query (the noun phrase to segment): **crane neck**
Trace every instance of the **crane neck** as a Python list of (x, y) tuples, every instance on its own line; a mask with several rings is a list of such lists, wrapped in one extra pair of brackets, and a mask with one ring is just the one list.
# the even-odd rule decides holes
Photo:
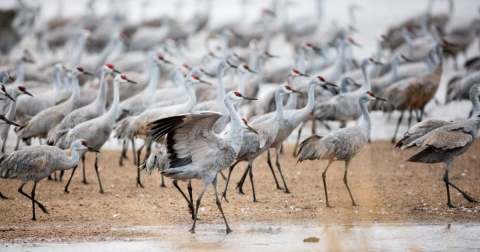
[[(10, 104), (11, 102), (11, 104), (8, 111), (6, 115), (6, 118), (9, 120), (14, 120), (16, 112), (16, 102), (11, 101)], [(18, 96), (17, 94), (17, 97), (14, 97), (15, 101)]]
[(367, 108), (367, 101), (366, 99), (361, 97), (359, 100), (359, 104), (361, 108), (364, 119), (362, 126), (366, 131), (367, 133), (367, 137), (371, 136), (370, 135), (371, 129), (371, 121), (368, 109)]
[(217, 91), (217, 95), (216, 100), (219, 102), (223, 102), (225, 98), (225, 90), (223, 82), (223, 75), (225, 71), (226, 68), (222, 66), (222, 63), (217, 69), (217, 76), (218, 80)]
[(366, 91), (370, 91), (371, 89), (370, 77), (369, 77), (367, 69), (368, 65), (369, 64), (362, 64), (361, 68), (363, 76), (364, 82), (364, 90)]
[(226, 136), (226, 142), (227, 142), (234, 148), (237, 153), (240, 151), (241, 146), (243, 142), (243, 124), (242, 120), (235, 109), (233, 103), (233, 101), (229, 99), (224, 99), (224, 103), (229, 113), (231, 122), (231, 126)]
[[(297, 101), (298, 98), (297, 93), (294, 93), (292, 92), (289, 97), (289, 99), (286, 105), (285, 104), (285, 109), (296, 109)], [(287, 84), (290, 86), (292, 86), (293, 76), (289, 75), (287, 78)]]
[(472, 117), (477, 117), (477, 116), (480, 112), (480, 107), (478, 85), (476, 85), (472, 87), (469, 92), (469, 96), (473, 106), (473, 110)]
[(186, 90), (189, 96), (187, 103), (185, 103), (186, 109), (186, 111), (191, 111), (196, 104), (197, 102), (195, 89), (191, 81), (186, 81), (185, 86), (186, 86)]
[(17, 74), (15, 82), (16, 85), (22, 85), (24, 82), (24, 77), (25, 69), (24, 65), (21, 60), (18, 60), (16, 63), (16, 70)]
[(73, 87), (72, 93), (68, 101), (72, 104), (74, 104), (79, 100), (80, 96), (80, 90), (78, 78), (78, 74), (77, 73), (73, 73), (71, 79), (72, 89)]
[(152, 62), (151, 69), (150, 78), (149, 83), (147, 87), (144, 91), (147, 97), (147, 101), (149, 104), (153, 104), (155, 101), (155, 92), (157, 88), (158, 78), (159, 80), (160, 74), (160, 67), (158, 63)]
[(83, 150), (81, 154), (77, 149), (71, 147), (70, 149), (71, 151), (71, 155), (72, 156), (68, 157), (68, 161), (66, 166), (56, 166), (59, 168), (56, 170), (67, 170), (72, 168), (78, 165), (79, 161), (81, 156), (85, 154), (85, 150), (84, 152)]
[(401, 56), (397, 55), (394, 59), (392, 65), (392, 67), (391, 80), (394, 81), (398, 79), (398, 69), (399, 57)]
[(305, 73), (305, 60), (306, 62), (305, 56), (306, 50), (305, 50), (302, 45), (301, 47), (299, 47), (298, 65), (297, 67), (300, 72)]
[(411, 58), (413, 58), (414, 54), (413, 56), (413, 46), (412, 39), (409, 33), (405, 30), (402, 35), (403, 35), (404, 38), (407, 43), (408, 52), (408, 56)]
[(112, 126), (117, 116), (118, 111), (119, 107), (120, 93), (120, 87), (119, 89), (120, 81), (115, 79), (114, 79), (113, 83), (114, 88), (113, 101), (112, 105), (108, 112), (106, 113), (107, 121), (108, 119), (111, 123)]
[(304, 108), (300, 109), (301, 114), (303, 118), (304, 118), (308, 117), (311, 113), (314, 107), (315, 99), (315, 86), (316, 84), (313, 79), (308, 84), (307, 88), (308, 90), (308, 94), (307, 103)]
[(341, 42), (339, 46), (338, 47), (338, 53), (339, 57), (337, 59), (335, 63), (336, 63), (334, 70), (334, 76), (339, 76), (341, 73), (344, 65), (345, 59), (345, 43)]
[(283, 117), (283, 92), (282, 94), (278, 88), (275, 94), (276, 108), (275, 119), (276, 121), (280, 121)]
[(86, 36), (82, 35), (81, 35), (78, 41), (76, 50), (75, 50), (72, 63), (71, 65), (74, 66), (78, 66), (80, 62), (82, 54), (84, 50), (87, 38)]
[(100, 83), (100, 88), (96, 98), (95, 102), (103, 105), (104, 107), (106, 102), (107, 88), (107, 78), (108, 72), (104, 70), (102, 73)]
[(106, 63), (108, 56), (111, 54), (115, 47), (118, 41), (117, 38), (112, 38), (105, 47), (102, 51), (99, 58), (97, 63), (95, 67), (97, 68), (101, 66)]

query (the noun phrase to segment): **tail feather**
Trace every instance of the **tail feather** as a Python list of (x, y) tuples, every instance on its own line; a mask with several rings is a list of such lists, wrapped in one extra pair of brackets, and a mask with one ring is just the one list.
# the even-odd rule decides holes
[(450, 79), (447, 85), (447, 89), (446, 96), (445, 104), (447, 104), (455, 100), (461, 99), (461, 94), (459, 94), (458, 90), (458, 86), (460, 83), (461, 77), (459, 76), (455, 76), (451, 79)]
[(119, 121), (115, 127), (115, 137), (119, 139), (129, 139), (133, 138), (133, 134), (131, 133), (129, 129), (130, 127), (130, 122), (132, 121), (132, 117), (130, 116), (128, 116)]
[(312, 160), (317, 159), (319, 158), (315, 155), (316, 153), (314, 146), (310, 146), (310, 144), (313, 144), (318, 141), (322, 139), (322, 136), (319, 136), (314, 134), (306, 139), (300, 143), (300, 147), (298, 153), (299, 158), (297, 162), (301, 162), (305, 160)]
[(427, 147), (427, 148), (423, 150), (411, 157), (406, 161), (410, 162), (429, 163), (436, 163), (440, 161), (445, 159), (446, 153), (442, 152), (437, 149), (431, 147)]

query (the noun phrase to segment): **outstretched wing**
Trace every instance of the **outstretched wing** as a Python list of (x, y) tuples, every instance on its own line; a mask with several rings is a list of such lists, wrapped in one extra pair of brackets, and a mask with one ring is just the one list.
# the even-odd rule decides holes
[(412, 127), (405, 133), (403, 138), (396, 144), (396, 147), (399, 148), (406, 149), (409, 144), (432, 131), (436, 129), (444, 126), (453, 124), (455, 122), (448, 120), (446, 120), (438, 118), (430, 118), (425, 120), (424, 120), (416, 124)]
[(169, 161), (169, 168), (175, 168), (185, 166), (191, 164), (201, 166), (203, 162), (210, 162), (214, 155), (221, 151), (223, 144), (219, 137), (212, 130), (214, 124), (223, 114), (215, 112), (194, 112), (196, 113), (186, 114), (160, 119), (149, 124), (151, 130), (148, 136), (152, 141), (156, 141), (166, 135), (165, 143), (167, 150)]

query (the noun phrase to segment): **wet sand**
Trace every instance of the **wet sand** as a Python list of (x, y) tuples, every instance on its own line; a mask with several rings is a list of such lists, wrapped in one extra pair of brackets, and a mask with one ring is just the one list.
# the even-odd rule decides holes
[[(331, 208), (325, 208), (325, 198), (321, 174), (326, 165), (327, 161), (308, 161), (295, 165), (296, 159), (292, 157), (292, 146), (288, 146), (281, 158), (282, 168), (291, 193), (287, 194), (276, 188), (264, 154), (254, 164), (254, 177), (258, 203), (252, 203), (251, 186), (248, 178), (244, 188), (246, 195), (239, 195), (235, 187), (246, 167), (246, 163), (239, 164), (232, 174), (232, 179), (228, 192), (229, 203), (222, 201), (226, 216), (233, 231), (246, 225), (262, 223), (264, 227), (283, 225), (287, 226), (308, 224), (329, 225), (418, 224), (478, 224), (480, 220), (480, 205), (467, 202), (457, 191), (452, 191), (452, 202), (457, 208), (449, 209), (446, 205), (445, 185), (442, 179), (444, 171), (443, 164), (432, 165), (408, 163), (404, 161), (418, 150), (399, 151), (386, 141), (378, 141), (368, 145), (351, 163), (348, 175), (349, 184), (358, 206), (353, 207), (343, 182), (344, 162), (335, 162), (327, 173), (327, 183)], [(90, 184), (85, 185), (81, 183), (82, 171), (78, 168), (69, 189), (71, 194), (63, 194), (63, 188), (71, 171), (66, 172), (63, 183), (42, 180), (37, 187), (36, 199), (45, 205), (50, 214), (44, 214), (37, 208), (37, 221), (31, 221), (31, 202), (17, 192), (20, 182), (12, 180), (1, 180), (0, 191), (12, 199), (0, 201), (0, 241), (4, 243), (43, 242), (89, 242), (147, 238), (165, 236), (146, 228), (134, 228), (141, 226), (174, 226), (188, 234), (191, 222), (187, 205), (183, 198), (173, 186), (170, 179), (166, 179), (167, 188), (160, 188), (160, 176), (156, 171), (149, 176), (142, 172), (143, 189), (135, 187), (136, 170), (131, 161), (131, 150), (124, 167), (118, 167), (119, 151), (106, 151), (101, 152), (99, 167), (105, 194), (100, 194), (93, 166), (93, 155), (87, 155), (87, 179)], [(480, 152), (480, 142), (476, 141), (467, 153), (458, 158), (450, 174), (451, 181), (471, 195), (475, 199), (480, 200), (480, 168), (476, 153)], [(219, 233), (224, 231), (223, 221), (215, 203), (213, 187), (209, 187), (202, 201), (196, 233), (206, 232), (213, 225)], [(200, 181), (193, 181), (194, 200), (202, 185)], [(30, 182), (24, 189), (28, 194), (33, 186)], [(222, 192), (226, 181), (220, 180), (219, 188)], [(180, 182), (180, 186), (186, 191), (186, 183)]]

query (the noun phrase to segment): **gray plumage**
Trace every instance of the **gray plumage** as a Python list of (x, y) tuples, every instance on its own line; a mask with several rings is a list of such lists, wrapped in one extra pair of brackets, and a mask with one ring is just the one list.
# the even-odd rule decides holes
[[(281, 126), (281, 123), (283, 119), (283, 95), (286, 93), (292, 93), (290, 86), (279, 86), (276, 91), (276, 101), (277, 109), (274, 115), (269, 117), (264, 120), (258, 119), (257, 123), (249, 125), (259, 133), (248, 132), (244, 132), (243, 137), (243, 143), (236, 159), (238, 161), (245, 161), (249, 162), (247, 170), (249, 171), (250, 179), (252, 184), (253, 202), (257, 202), (254, 188), (252, 167), (253, 161), (265, 151), (269, 149), (271, 145), (274, 141)], [(239, 185), (240, 191), (243, 192), (242, 187), (246, 176), (246, 172)], [(226, 192), (228, 188), (228, 181), (222, 196), (226, 198)], [(229, 179), (233, 169), (238, 162), (229, 169)]]
[(72, 79), (74, 91), (69, 99), (63, 103), (57, 105), (47, 109), (41, 112), (28, 121), (26, 125), (18, 132), (18, 138), (26, 140), (35, 137), (46, 138), (50, 131), (59, 123), (60, 123), (67, 114), (78, 108), (79, 89), (77, 76), (85, 73), (82, 68), (76, 68), (72, 74)]
[[(204, 184), (198, 198), (194, 217), (194, 221), (191, 232), (195, 232), (195, 227), (196, 219), (201, 200), (206, 189), (211, 184), (213, 184), (215, 191), (217, 205), (223, 216), (223, 212), (218, 195), (218, 178), (217, 174), (228, 167), (234, 160), (240, 150), (242, 144), (244, 124), (236, 112), (232, 102), (245, 99), (242, 94), (235, 92), (229, 92), (225, 98), (225, 104), (231, 116), (232, 126), (228, 134), (223, 136), (216, 135), (213, 130), (214, 123), (223, 115), (216, 112), (197, 112), (164, 118), (153, 122), (149, 124), (150, 132), (148, 137), (154, 141), (162, 138), (166, 133), (165, 143), (168, 154), (169, 164), (169, 168), (161, 172), (164, 175), (174, 179), (174, 185), (179, 180), (202, 179)], [(231, 231), (224, 216), (227, 233)], [(193, 208), (193, 202), (188, 202)]]
[(478, 96), (479, 92), (480, 84), (476, 84), (470, 90), (470, 98), (473, 104), (474, 110), (473, 116), (466, 120), (454, 122), (437, 119), (426, 120), (419, 123), (410, 129), (405, 135), (403, 139), (398, 142), (396, 146), (403, 150), (412, 147), (426, 147), (422, 151), (411, 157), (406, 161), (412, 162), (429, 163), (435, 163), (444, 162), (446, 165), (446, 170), (444, 176), (444, 180), (446, 184), (448, 201), (447, 204), (449, 207), (453, 207), (450, 200), (449, 186), (451, 186), (461, 193), (469, 202), (476, 202), (476, 201), (449, 181), (448, 174), (457, 156), (461, 155), (467, 151), (473, 142), (480, 128), (480, 105)]
[[(74, 168), (78, 165), (79, 159), (87, 150), (91, 148), (84, 139), (75, 140), (71, 145), (71, 157), (67, 156), (61, 149), (53, 146), (33, 146), (25, 147), (19, 150), (15, 151), (0, 158), (0, 177), (4, 179), (17, 179), (23, 182), (18, 191), (23, 195), (32, 200), (33, 217), (32, 220), (36, 220), (35, 213), (35, 203), (39, 206), (44, 213), (48, 213), (44, 206), (42, 204), (35, 200), (35, 190), (37, 182), (38, 181), (45, 178), (56, 171)], [(31, 196), (29, 196), (22, 191), (22, 189), (26, 182), (30, 181), (34, 181), (34, 185)]]
[(101, 78), (101, 82), (96, 99), (88, 105), (77, 109), (73, 111), (63, 118), (61, 122), (51, 131), (47, 138), (47, 143), (52, 145), (57, 137), (57, 133), (61, 131), (71, 129), (80, 124), (84, 122), (98, 117), (106, 113), (107, 80), (106, 79), (108, 74), (112, 74), (114, 71), (114, 67), (112, 64), (108, 64), (102, 67)]
[(359, 98), (359, 105), (363, 113), (364, 119), (362, 125), (353, 127), (338, 129), (330, 132), (322, 137), (314, 135), (302, 142), (300, 146), (298, 163), (306, 160), (325, 159), (329, 161), (328, 165), (322, 175), (325, 190), (326, 204), (329, 207), (326, 183), (326, 173), (332, 162), (336, 160), (345, 161), (345, 166), (344, 181), (352, 201), (352, 203), (355, 207), (356, 204), (350, 191), (347, 180), (347, 174), (349, 163), (367, 142), (370, 136), (371, 128), (371, 122), (366, 103), (373, 100), (383, 100), (380, 98), (376, 97), (369, 91), (362, 94)]

